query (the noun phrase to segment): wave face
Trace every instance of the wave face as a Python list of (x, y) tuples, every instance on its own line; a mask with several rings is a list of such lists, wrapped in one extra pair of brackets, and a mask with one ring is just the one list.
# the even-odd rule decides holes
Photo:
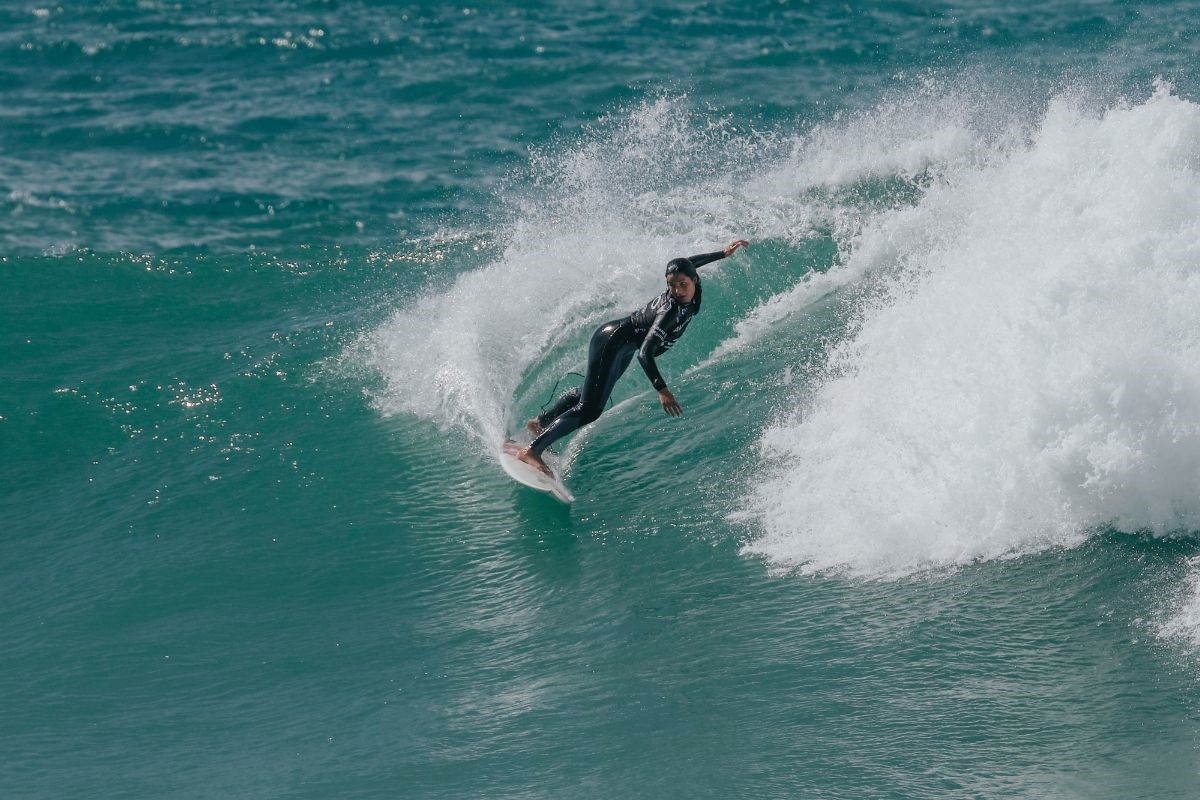
[[(662, 267), (671, 258), (719, 247), (741, 235), (774, 248), (771, 260), (743, 253), (735, 263), (752, 265), (723, 285), (723, 296), (746, 295), (742, 305), (707, 313), (705, 327), (720, 313), (734, 322), (723, 341), (705, 343), (709, 355), (699, 367), (752, 350), (754, 344), (821, 298), (864, 277), (887, 253), (868, 255), (864, 247), (850, 263), (797, 265), (796, 253), (817, 238), (831, 242), (831, 253), (855, 240), (867, 222), (896, 204), (883, 199), (849, 203), (841, 193), (885, 176), (908, 183), (935, 165), (972, 159), (986, 142), (971, 135), (964, 103), (926, 88), (899, 102), (801, 133), (753, 130), (730, 119), (697, 114), (686, 97), (660, 98), (601, 122), (569, 147), (559, 143), (532, 158), (530, 172), (499, 195), (507, 219), (491, 229), (497, 243), (489, 261), (401, 308), (357, 344), (356, 352), (385, 382), (372, 400), (383, 414), (411, 413), (444, 429), (455, 429), (490, 450), (512, 424), (515, 409), (549, 390), (553, 378), (576, 368), (588, 334), (601, 321), (628, 313), (661, 290)], [(705, 268), (706, 282), (722, 281), (731, 261)], [(760, 299), (759, 284), (779, 283), (779, 290)], [(702, 336), (689, 334), (687, 347)]]
[(858, 234), (844, 268), (885, 251), (890, 267), (856, 305), (851, 333), (832, 349), (827, 369), (763, 434), (759, 446), (766, 476), (748, 495), (746, 518), (759, 530), (743, 548), (780, 568), (891, 576), (1073, 544), (1097, 526), (1161, 533), (1200, 529), (1200, 164), (1200, 107), (1159, 84), (1150, 98), (1089, 111), (1083, 103), (1057, 97), (1021, 142), (1000, 136), (983, 157), (942, 164), (915, 205), (873, 218)]
[[(1161, 83), (1143, 100), (1100, 104), (1066, 93), (1040, 103), (962, 86), (953, 91), (930, 83), (805, 132), (761, 131), (695, 114), (685, 98), (662, 98), (602, 122), (573, 145), (533, 154), (530, 171), (501, 192), (503, 220), (475, 239), (484, 261), (397, 310), (353, 348), (382, 380), (371, 400), (384, 415), (406, 413), (461, 434), (485, 454), (571, 369), (580, 369), (586, 338), (598, 323), (629, 312), (659, 290), (660, 268), (669, 258), (747, 235), (757, 247), (707, 274), (721, 305), (684, 347), (692, 379), (716, 367), (729, 376), (780, 375), (756, 401), (772, 419), (757, 442), (756, 484), (728, 505), (751, 530), (743, 551), (780, 568), (893, 577), (1077, 543), (1099, 526), (1163, 534), (1200, 528), (1200, 285), (1198, 262), (1200, 108)], [(813, 327), (810, 313), (821, 306), (838, 319), (822, 324), (825, 351), (814, 368), (811, 354), (787, 350)], [(827, 244), (825, 257), (805, 256), (818, 240)], [(615, 397), (645, 389), (626, 380)]]
[[(513, 397), (525, 373), (571, 336), (578, 338), (605, 318), (624, 314), (658, 291), (661, 271), (650, 265), (663, 264), (680, 248), (692, 247), (697, 239), (713, 238), (714, 231), (694, 229), (692, 217), (712, 218), (720, 201), (696, 189), (705, 179), (702, 158), (722, 159), (716, 145), (729, 138), (717, 128), (695, 131), (679, 102), (662, 100), (642, 106), (609, 136), (596, 137), (561, 155), (535, 154), (530, 178), (536, 198), (511, 193), (503, 197), (509, 220), (499, 226), (499, 252), (482, 268), (460, 274), (449, 287), (433, 289), (414, 303), (400, 309), (361, 343), (366, 360), (384, 377), (385, 386), (373, 399), (383, 413), (409, 412), (444, 429), (454, 428), (492, 450), (511, 423)], [(695, 182), (675, 189), (682, 173), (690, 173)]]

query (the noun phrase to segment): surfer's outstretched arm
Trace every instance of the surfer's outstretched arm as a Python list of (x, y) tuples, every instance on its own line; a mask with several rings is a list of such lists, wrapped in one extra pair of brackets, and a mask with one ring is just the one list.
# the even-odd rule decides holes
[(637, 355), (640, 364), (658, 393), (660, 402), (665, 412), (670, 416), (677, 417), (683, 414), (682, 408), (668, 388), (657, 367), (653, 353), (653, 349), (658, 342), (654, 337), (655, 328), (652, 328)]
[(714, 261), (722, 259), (731, 255), (739, 249), (748, 246), (749, 242), (743, 239), (738, 239), (731, 243), (721, 251), (717, 251), (710, 253), (695, 255), (688, 258), (694, 268), (699, 268)]
[(683, 414), (682, 408), (668, 388), (657, 367), (652, 351), (655, 343), (649, 334), (637, 355), (639, 362), (654, 386), (658, 393), (660, 402), (665, 412), (670, 416), (677, 417)]
[(638, 361), (654, 387), (658, 391), (660, 402), (668, 415), (675, 417), (682, 415), (682, 408), (668, 389), (666, 383), (657, 367), (654, 352), (665, 338), (664, 332), (671, 323), (670, 316), (679, 312), (677, 306), (659, 312), (646, 335), (637, 354)]
[(675, 307), (667, 307), (666, 309), (659, 311), (648, 331), (637, 353), (637, 358), (646, 375), (656, 390), (661, 391), (666, 388), (666, 383), (657, 367), (653, 351), (664, 341), (667, 318), (675, 312)]
[(750, 245), (749, 241), (744, 239), (738, 239), (730, 243), (723, 251), (724, 255), (727, 257), (731, 255), (739, 249)]

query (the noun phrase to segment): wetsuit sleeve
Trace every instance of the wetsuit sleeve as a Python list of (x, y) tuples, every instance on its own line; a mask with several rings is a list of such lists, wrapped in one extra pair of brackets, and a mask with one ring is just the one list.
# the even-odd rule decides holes
[(702, 254), (689, 257), (689, 260), (694, 267), (698, 268), (714, 261), (722, 259), (726, 257), (724, 251), (718, 251), (710, 253)]
[(661, 391), (666, 388), (666, 382), (662, 377), (656, 365), (654, 351), (662, 344), (666, 336), (665, 329), (666, 318), (670, 312), (669, 309), (658, 312), (642, 343), (637, 355), (640, 364), (656, 390)]

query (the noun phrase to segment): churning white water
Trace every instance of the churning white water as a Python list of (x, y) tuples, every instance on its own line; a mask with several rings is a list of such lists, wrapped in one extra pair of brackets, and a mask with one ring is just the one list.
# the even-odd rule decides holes
[(1077, 541), (1096, 525), (1160, 532), (1200, 529), (1200, 108), (1159, 84), (1150, 98), (1088, 113), (1066, 99), (1052, 102), (1026, 143), (940, 172), (915, 206), (881, 216), (865, 225), (846, 262), (884, 257), (892, 266), (884, 289), (862, 303), (853, 335), (835, 347), (826, 379), (760, 438), (764, 477), (748, 497), (749, 517), (760, 531), (744, 548), (781, 568), (888, 575), (1015, 554)]

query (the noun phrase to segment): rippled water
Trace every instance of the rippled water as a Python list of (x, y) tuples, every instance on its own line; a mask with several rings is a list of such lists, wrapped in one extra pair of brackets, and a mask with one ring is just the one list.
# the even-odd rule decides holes
[[(11, 797), (886, 797), (1191, 798), (1197, 782), (1200, 479), (1199, 108), (1196, 102), (1194, 3), (1005, 5), (742, 3), (440, 5), (312, 1), (252, 5), (212, 2), (0, 6), (0, 429), (3, 526), (0, 791)], [(742, 235), (752, 247), (705, 270), (705, 310), (660, 364), (686, 416), (664, 417), (636, 365), (616, 387), (612, 409), (567, 447), (570, 508), (511, 483), (494, 462), (499, 439), (575, 379), (591, 329), (657, 294), (667, 258), (714, 249)]]

